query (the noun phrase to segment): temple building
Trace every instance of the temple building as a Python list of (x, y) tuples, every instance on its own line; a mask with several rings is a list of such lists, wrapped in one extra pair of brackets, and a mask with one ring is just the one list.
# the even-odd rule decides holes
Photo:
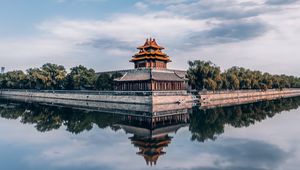
[(170, 57), (166, 54), (161, 51), (165, 48), (159, 45), (158, 45), (155, 39), (147, 39), (145, 43), (137, 48), (139, 51), (134, 55), (130, 61), (134, 63), (134, 69), (122, 72), (124, 76), (114, 79), (114, 90), (119, 91), (181, 91), (186, 89), (185, 82), (185, 71), (171, 70), (167, 69), (167, 63), (171, 62)]

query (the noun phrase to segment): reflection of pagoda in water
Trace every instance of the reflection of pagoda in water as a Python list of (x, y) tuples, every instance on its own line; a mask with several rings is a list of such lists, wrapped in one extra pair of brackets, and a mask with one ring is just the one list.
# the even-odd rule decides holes
[(171, 137), (168, 135), (164, 135), (157, 137), (151, 138), (141, 138), (135, 135), (132, 137), (130, 137), (131, 141), (134, 146), (139, 148), (139, 152), (137, 152), (137, 154), (143, 156), (148, 166), (149, 165), (156, 165), (159, 156), (164, 155), (166, 152), (163, 151), (164, 148), (168, 146), (168, 144), (170, 144), (172, 137)]
[(146, 119), (142, 120), (138, 117), (130, 117), (130, 121), (127, 119), (120, 123), (119, 126), (127, 133), (133, 134), (133, 136), (128, 138), (132, 141), (131, 142), (135, 147), (139, 148), (138, 155), (143, 156), (145, 160), (147, 165), (156, 165), (157, 162), (160, 156), (166, 154), (165, 148), (171, 143), (172, 137), (168, 135), (171, 133), (175, 133), (182, 127), (187, 126), (189, 119), (189, 113), (182, 113), (184, 114), (179, 114), (171, 116), (160, 116), (155, 119), (147, 120)]

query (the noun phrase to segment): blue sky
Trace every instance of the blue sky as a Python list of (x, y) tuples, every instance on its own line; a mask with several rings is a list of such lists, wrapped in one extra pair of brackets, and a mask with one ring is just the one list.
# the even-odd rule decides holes
[(186, 69), (188, 60), (210, 60), (225, 69), (235, 65), (278, 74), (284, 73), (300, 76), (300, 70), (298, 64), (300, 60), (298, 56), (300, 40), (299, 32), (300, 26), (300, 2), (295, 0), (154, 0), (40, 0), (12, 0), (0, 2), (0, 66), (5, 66), (6, 70), (25, 69), (31, 67), (38, 67), (47, 62), (55, 63), (64, 65), (68, 68), (81, 64), (99, 71), (132, 68), (132, 64), (127, 62), (136, 51), (135, 47), (139, 46), (149, 37), (153, 37), (166, 48), (165, 52), (171, 56), (173, 61), (170, 65), (171, 68)]
[(35, 32), (35, 25), (48, 19), (55, 18), (81, 19), (102, 19), (112, 14), (112, 13), (125, 12), (132, 10), (135, 1), (131, 0), (112, 0), (62, 0), (31, 0), (27, 1), (21, 0), (12, 0), (8, 1), (1, 2), (0, 11), (0, 19), (2, 22), (1, 36), (5, 36), (9, 33), (9, 36), (20, 35), (24, 35)]

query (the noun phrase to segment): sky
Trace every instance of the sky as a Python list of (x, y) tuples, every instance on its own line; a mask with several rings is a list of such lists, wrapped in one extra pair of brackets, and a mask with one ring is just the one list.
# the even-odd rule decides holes
[(54, 63), (64, 65), (67, 69), (80, 64), (98, 71), (104, 71), (133, 68), (133, 64), (128, 61), (137, 52), (136, 47), (142, 45), (146, 38), (155, 38), (159, 44), (166, 48), (164, 52), (170, 56), (173, 62), (169, 64), (169, 68), (176, 69), (188, 69), (188, 60), (210, 60), (224, 70), (234, 66), (239, 66), (276, 74), (284, 74), (300, 76), (300, 59), (298, 55), (300, 51), (300, 2), (296, 0), (25, 0), (9, 0), (0, 2), (0, 66), (6, 67), (6, 71), (39, 67), (46, 63)]

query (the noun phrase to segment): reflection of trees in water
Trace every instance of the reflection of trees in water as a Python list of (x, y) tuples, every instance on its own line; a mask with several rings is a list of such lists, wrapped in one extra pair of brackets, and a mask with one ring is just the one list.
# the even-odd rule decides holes
[(227, 107), (210, 109), (206, 110), (202, 110), (197, 107), (193, 108), (193, 113), (190, 117), (190, 124), (189, 128), (192, 134), (192, 140), (196, 140), (200, 142), (203, 142), (207, 140), (215, 140), (218, 135), (224, 133), (224, 129), (225, 125), (230, 125), (234, 127), (247, 127), (255, 123), (255, 122), (259, 122), (267, 118), (273, 117), (274, 115), (283, 111), (287, 111), (298, 108), (300, 104), (300, 96), (295, 98), (289, 98), (277, 100), (269, 101), (263, 101), (255, 103)]
[(76, 134), (80, 133), (84, 131), (88, 131), (92, 129), (95, 124), (100, 128), (104, 128), (109, 127), (114, 130), (118, 130), (119, 128), (112, 125), (117, 121), (114, 114), (107, 114), (96, 112), (89, 112), (68, 108), (62, 107), (46, 106), (35, 104), (26, 104), (22, 103), (24, 104), (12, 105), (10, 104), (3, 108), (0, 108), (0, 116), (7, 119), (20, 119), (22, 123), (27, 124), (34, 124), (37, 130), (41, 132), (45, 132), (53, 130), (58, 129), (63, 125), (66, 126), (66, 130)]
[[(0, 117), (8, 119), (20, 119), (21, 122), (25, 124), (34, 124), (37, 130), (41, 132), (45, 132), (57, 129), (65, 125), (67, 131), (77, 134), (82, 132), (91, 130), (93, 126), (97, 126), (100, 128), (105, 128), (109, 127), (113, 130), (117, 131), (121, 127), (113, 125), (121, 121), (130, 121), (123, 118), (126, 116), (118, 116), (114, 114), (110, 114), (97, 112), (91, 112), (68, 108), (25, 103), (11, 104), (13, 103), (6, 104), (0, 101)], [(196, 140), (202, 142), (208, 140), (215, 140), (218, 135), (224, 133), (224, 126), (229, 125), (235, 127), (247, 127), (257, 122), (259, 122), (280, 112), (298, 108), (300, 104), (300, 97), (295, 98), (290, 98), (271, 101), (265, 101), (249, 104), (227, 107), (202, 110), (197, 107), (193, 108), (193, 112), (190, 116), (190, 122), (189, 129), (192, 134), (192, 140)], [(133, 127), (135, 123), (131, 123)]]

